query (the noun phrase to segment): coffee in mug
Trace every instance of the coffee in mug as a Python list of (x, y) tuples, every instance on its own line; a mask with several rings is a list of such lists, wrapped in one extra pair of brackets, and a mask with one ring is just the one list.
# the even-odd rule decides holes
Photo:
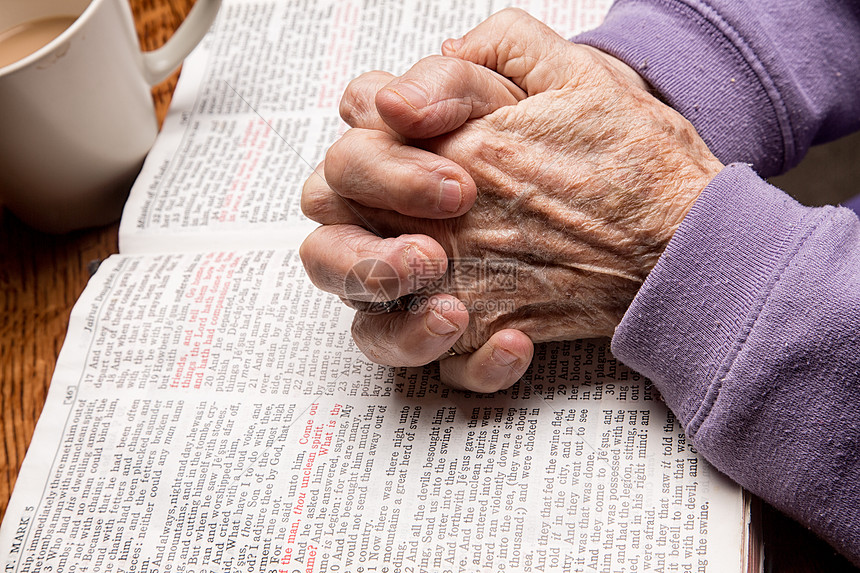
[(27, 21), (4, 31), (0, 31), (0, 68), (15, 62), (33, 53), (53, 40), (69, 27), (76, 20), (75, 16), (54, 16)]
[(141, 53), (128, 0), (4, 0), (0, 15), (0, 111), (0, 202), (29, 224), (41, 230), (60, 232), (107, 223), (118, 219), (129, 190), (157, 134), (157, 124), (150, 88), (167, 77), (207, 33), (222, 0), (198, 0), (182, 25), (162, 49)]

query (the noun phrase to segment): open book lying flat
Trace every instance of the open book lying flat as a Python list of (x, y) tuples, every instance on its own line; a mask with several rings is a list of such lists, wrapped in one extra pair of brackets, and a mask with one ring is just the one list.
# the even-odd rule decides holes
[[(465, 32), (500, 6), (463, 7), (460, 2), (359, 3), (227, 0), (213, 30), (187, 62), (166, 124), (133, 190), (121, 224), (121, 254), (105, 260), (76, 305), (43, 412), (0, 532), (0, 559), (5, 571), (251, 572), (644, 571), (746, 572), (760, 569), (743, 491), (713, 470), (694, 449), (648, 382), (613, 359), (604, 339), (539, 345), (533, 367), (513, 389), (488, 396), (452, 391), (439, 383), (438, 368), (387, 368), (366, 361), (349, 338), (352, 311), (309, 284), (295, 250), (312, 225), (298, 211), (300, 186), (344, 126), (337, 117), (338, 98), (349, 78), (372, 68), (400, 72), (450, 36)], [(549, 1), (520, 4), (567, 35), (600, 22), (607, 5), (584, 0), (561, 7)]]

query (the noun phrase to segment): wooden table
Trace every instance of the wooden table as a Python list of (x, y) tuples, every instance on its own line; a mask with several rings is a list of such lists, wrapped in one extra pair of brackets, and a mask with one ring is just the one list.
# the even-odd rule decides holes
[[(89, 279), (88, 264), (118, 252), (118, 224), (56, 236), (30, 230), (0, 204), (0, 314), (0, 423), (3, 445), (0, 449), (0, 516), (4, 515), (12, 489), (46, 397), (51, 377), (66, 331), (71, 309)], [(130, 0), (142, 46), (146, 51), (158, 48), (170, 37), (193, 5), (194, 0)], [(179, 73), (177, 72), (152, 90), (159, 124), (163, 122)]]
[[(0, 343), (0, 423), (3, 446), (0, 450), (0, 516), (4, 515), (20, 467), (45, 400), (52, 373), (66, 332), (70, 311), (89, 279), (88, 264), (117, 252), (118, 225), (55, 236), (36, 232), (26, 227), (0, 205)], [(766, 505), (761, 512), (768, 559), (766, 571), (774, 573), (791, 572), (860, 573), (827, 546), (797, 525)], [(141, 44), (147, 51), (159, 47), (172, 33), (193, 5), (194, 0), (131, 0)], [(159, 122), (163, 121), (178, 75), (177, 73), (153, 90)]]

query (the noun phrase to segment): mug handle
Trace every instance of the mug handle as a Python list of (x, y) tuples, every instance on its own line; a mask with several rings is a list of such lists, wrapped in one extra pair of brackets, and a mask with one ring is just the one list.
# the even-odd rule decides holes
[(165, 79), (181, 64), (184, 59), (203, 38), (212, 24), (217, 14), (221, 4), (221, 0), (197, 0), (195, 4), (183, 22), (165, 45), (153, 51), (143, 53), (143, 66), (145, 79), (152, 87)]

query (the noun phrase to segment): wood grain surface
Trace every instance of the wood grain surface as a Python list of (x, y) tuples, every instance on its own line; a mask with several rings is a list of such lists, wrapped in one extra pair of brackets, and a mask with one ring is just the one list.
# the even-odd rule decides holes
[[(0, 423), (3, 446), (0, 450), (0, 517), (5, 514), (9, 498), (44, 402), (57, 357), (65, 336), (70, 310), (89, 279), (88, 264), (117, 252), (118, 224), (57, 236), (32, 231), (0, 205), (0, 343)], [(143, 50), (159, 48), (179, 25), (193, 4), (193, 0), (130, 0)], [(178, 72), (152, 90), (160, 125), (163, 120), (178, 77)]]
[[(0, 318), (0, 427), (2, 431), (2, 447), (0, 451), (0, 516), (4, 515), (18, 473), (44, 402), (57, 357), (65, 336), (71, 309), (89, 279), (88, 265), (117, 252), (118, 224), (57, 236), (44, 234), (29, 229), (0, 205)], [(765, 505), (762, 514), (768, 573), (860, 573), (825, 544), (800, 526)], [(146, 51), (160, 47), (179, 25), (195, 0), (130, 0), (142, 46)], [(169, 79), (152, 90), (160, 124), (163, 120), (178, 76), (175, 72)]]

